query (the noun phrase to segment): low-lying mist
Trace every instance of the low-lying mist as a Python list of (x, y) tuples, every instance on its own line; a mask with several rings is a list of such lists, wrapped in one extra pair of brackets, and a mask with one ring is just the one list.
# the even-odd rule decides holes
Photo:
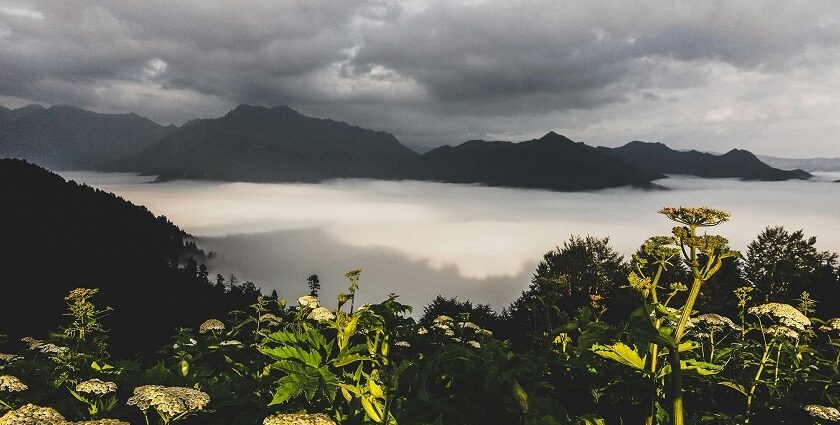
[(840, 184), (827, 181), (840, 176), (824, 176), (818, 181), (748, 182), (726, 179), (711, 180), (676, 177), (656, 182), (672, 189), (665, 191), (615, 189), (581, 193), (568, 193), (417, 182), (396, 182), (365, 180), (340, 180), (317, 184), (265, 184), (180, 181), (150, 184), (151, 178), (125, 174), (64, 172), (62, 176), (110, 191), (166, 217), (199, 238), (200, 247), (217, 253), (209, 264), (215, 273), (236, 274), (240, 281), (252, 280), (265, 290), (278, 289), (282, 297), (293, 298), (307, 291), (305, 277), (316, 272), (322, 280), (323, 297), (333, 297), (347, 286), (342, 274), (352, 268), (363, 268), (361, 299), (378, 300), (393, 292), (400, 295), (400, 301), (420, 307), (437, 294), (466, 298), (500, 307), (508, 305), (529, 282), (532, 271), (542, 255), (573, 235), (609, 236), (615, 248), (628, 255), (649, 235), (669, 233), (672, 224), (656, 212), (663, 206), (709, 206), (731, 210), (733, 220), (711, 231), (726, 235), (735, 249), (743, 249), (767, 225), (780, 225), (818, 236), (818, 248), (840, 252)]

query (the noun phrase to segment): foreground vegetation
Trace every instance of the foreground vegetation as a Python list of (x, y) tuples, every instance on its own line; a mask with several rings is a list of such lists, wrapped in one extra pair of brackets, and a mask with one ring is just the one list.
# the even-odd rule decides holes
[(545, 256), (528, 290), (500, 315), (485, 306), (438, 297), (417, 321), (395, 295), (372, 306), (356, 304), (361, 272), (348, 272), (348, 289), (332, 304), (318, 298), (318, 278), (309, 279), (311, 293), (290, 303), (278, 297), (258, 297), (248, 310), (235, 311), (180, 330), (157, 355), (122, 359), (109, 355), (108, 309), (95, 306), (99, 290), (79, 288), (66, 295), (66, 324), (39, 339), (28, 337), (14, 354), (0, 354), (0, 424), (117, 424), (121, 423), (270, 424), (582, 424), (625, 423), (666, 424), (795, 424), (840, 422), (840, 312), (831, 301), (838, 292), (837, 255), (815, 250), (814, 239), (779, 228), (768, 228), (741, 254), (730, 249), (726, 238), (706, 232), (730, 218), (726, 212), (704, 208), (666, 208), (660, 212), (677, 224), (669, 235), (648, 238), (628, 263), (615, 253), (606, 239), (575, 237)]

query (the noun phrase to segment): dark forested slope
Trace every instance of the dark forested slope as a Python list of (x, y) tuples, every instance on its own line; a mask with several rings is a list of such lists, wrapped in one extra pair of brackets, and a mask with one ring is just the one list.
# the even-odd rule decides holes
[(77, 287), (100, 288), (99, 301), (114, 308), (105, 324), (121, 330), (112, 337), (116, 350), (132, 352), (155, 350), (167, 341), (176, 327), (196, 325), (209, 316), (253, 303), (253, 293), (227, 292), (209, 284), (205, 269), (188, 260), (184, 267), (173, 267), (173, 258), (202, 257), (203, 253), (190, 242), (186, 233), (163, 217), (156, 217), (146, 209), (132, 204), (112, 194), (68, 181), (35, 165), (20, 160), (0, 159), (0, 233), (2, 240), (0, 247), (0, 292), (4, 301), (0, 313), (0, 333), (8, 333), (13, 341), (27, 335), (43, 335), (61, 321), (62, 299), (70, 289)]

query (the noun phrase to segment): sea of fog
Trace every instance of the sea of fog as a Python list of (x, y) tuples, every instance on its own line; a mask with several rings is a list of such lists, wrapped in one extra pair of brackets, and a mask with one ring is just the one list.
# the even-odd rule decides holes
[(631, 254), (648, 235), (668, 233), (673, 224), (655, 212), (665, 206), (708, 206), (730, 210), (732, 221), (712, 230), (728, 237), (735, 249), (743, 249), (767, 225), (781, 225), (817, 236), (819, 249), (840, 251), (840, 183), (832, 183), (840, 174), (821, 174), (817, 181), (747, 182), (735, 180), (674, 177), (656, 182), (671, 190), (649, 191), (622, 188), (580, 193), (569, 193), (420, 182), (395, 182), (368, 180), (339, 180), (318, 184), (268, 184), (180, 181), (152, 183), (153, 178), (121, 173), (61, 172), (64, 177), (109, 191), (164, 215), (198, 238), (199, 247), (214, 253), (209, 265), (215, 273), (236, 274), (240, 281), (251, 280), (268, 292), (275, 288), (283, 297), (294, 298), (306, 292), (306, 277), (317, 273), (322, 281), (322, 297), (333, 297), (347, 286), (342, 275), (349, 269), (363, 268), (360, 298), (374, 302), (396, 292), (402, 301), (419, 308), (438, 294), (505, 307), (527, 286), (539, 258), (572, 235), (609, 236), (614, 247), (622, 253)]

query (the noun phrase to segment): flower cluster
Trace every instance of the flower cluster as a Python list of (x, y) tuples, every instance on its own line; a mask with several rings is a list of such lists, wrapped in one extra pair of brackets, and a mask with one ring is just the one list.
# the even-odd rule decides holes
[(107, 382), (97, 379), (93, 379), (84, 381), (76, 385), (75, 390), (80, 393), (92, 394), (100, 396), (111, 393), (116, 392), (117, 388), (116, 384), (112, 382)]
[(664, 208), (658, 212), (665, 215), (670, 219), (679, 223), (701, 227), (715, 226), (729, 220), (731, 214), (726, 211), (705, 207), (691, 208), (679, 207), (677, 208)]
[(275, 315), (270, 313), (266, 313), (261, 315), (258, 319), (259, 322), (264, 323), (265, 323), (270, 326), (275, 326), (280, 324), (280, 319)]
[(766, 331), (769, 334), (778, 337), (784, 337), (788, 338), (795, 339), (799, 338), (799, 332), (787, 327), (783, 326), (774, 325), (767, 328)]
[(215, 331), (222, 331), (226, 329), (224, 323), (217, 319), (208, 319), (200, 325), (199, 329), (199, 333), (203, 334), (208, 332)]
[(690, 319), (687, 327), (700, 327), (712, 331), (718, 331), (726, 329), (733, 330), (740, 330), (740, 326), (736, 325), (731, 319), (721, 315), (713, 313), (708, 313), (706, 314), (702, 314)]
[(18, 409), (8, 412), (0, 418), (0, 425), (66, 425), (67, 421), (62, 415), (52, 408), (39, 406), (31, 404), (28, 404)]
[(311, 308), (313, 309), (319, 307), (319, 302), (317, 298), (313, 296), (308, 295), (298, 298), (298, 303), (300, 307), (305, 308)]
[(312, 414), (294, 413), (292, 414), (279, 414), (267, 417), (263, 422), (263, 425), (336, 425), (334, 421), (330, 419), (327, 415), (321, 414)]
[(98, 289), (82, 288), (77, 288), (70, 291), (68, 295), (64, 299), (67, 301), (74, 301), (78, 300), (83, 302), (87, 300), (92, 297), (100, 291)]
[(219, 343), (220, 346), (239, 346), (243, 344), (240, 341), (236, 340), (227, 340)]
[(821, 330), (825, 332), (840, 332), (840, 318), (832, 318), (825, 323), (825, 325), (821, 326), (820, 329)]
[(18, 392), (22, 391), (27, 390), (28, 387), (16, 377), (9, 375), (0, 375), (0, 392)]
[(192, 388), (182, 387), (166, 387), (158, 385), (146, 385), (134, 389), (134, 395), (127, 400), (128, 405), (137, 406), (140, 410), (145, 411), (151, 407), (155, 408), (160, 414), (172, 417), (202, 410), (210, 401), (209, 395), (201, 391)]
[(335, 319), (335, 315), (328, 309), (324, 307), (316, 307), (308, 314), (307, 318), (313, 320), (320, 321), (318, 322), (329, 321)]
[(811, 416), (816, 418), (834, 422), (840, 422), (840, 411), (836, 408), (819, 405), (805, 405), (804, 410)]
[(77, 422), (73, 422), (73, 425), (130, 425), (130, 423), (122, 421), (115, 419), (100, 419), (98, 420), (94, 420)]
[(758, 316), (767, 316), (772, 318), (780, 325), (798, 331), (804, 331), (806, 327), (811, 325), (811, 321), (802, 313), (794, 307), (788, 304), (778, 303), (768, 303), (749, 308), (748, 313)]

